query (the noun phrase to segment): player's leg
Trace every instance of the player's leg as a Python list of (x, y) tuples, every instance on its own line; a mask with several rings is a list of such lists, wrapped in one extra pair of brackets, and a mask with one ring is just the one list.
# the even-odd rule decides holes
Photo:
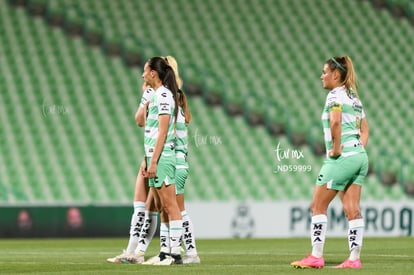
[(344, 211), (348, 221), (348, 241), (350, 253), (349, 258), (335, 268), (361, 268), (360, 255), (363, 243), (364, 223), (360, 207), (360, 202), (362, 187), (362, 185), (368, 172), (368, 159), (366, 154), (359, 154), (349, 158), (347, 166), (355, 175), (352, 180), (353, 184), (351, 184), (343, 191), (339, 194), (342, 202)]
[(320, 268), (324, 267), (323, 251), (324, 247), (328, 220), (327, 217), (326, 212), (330, 202), (331, 202), (336, 195), (337, 191), (335, 190), (331, 190), (326, 188), (326, 184), (320, 186), (318, 185), (315, 186), (312, 200), (311, 205), (311, 229), (310, 227), (311, 237), (312, 253), (306, 257), (301, 260), (295, 261), (290, 264), (296, 268)]
[[(166, 259), (170, 254), (170, 249), (169, 230), (168, 215), (164, 212), (166, 211), (160, 211), (159, 216), (160, 214), (160, 250), (159, 254), (151, 258), (142, 264), (146, 265), (152, 265), (157, 264)], [(154, 189), (153, 196), (154, 208), (158, 209), (162, 209), (161, 203), (157, 193)]]
[(133, 213), (131, 217), (130, 229), (129, 234), (129, 239), (127, 247), (124, 252), (119, 255), (112, 258), (107, 259), (108, 262), (117, 263), (121, 262), (126, 259), (134, 255), (134, 252), (137, 247), (139, 238), (139, 234), (142, 228), (145, 218), (145, 203), (147, 196), (148, 191), (148, 187), (147, 180), (143, 177), (141, 167), (136, 178), (135, 188), (134, 192)]
[(154, 188), (150, 188), (146, 204), (145, 217), (145, 221), (140, 233), (140, 235), (137, 248), (136, 247), (135, 254), (144, 255), (157, 229), (158, 223), (158, 218), (160, 206), (158, 204), (159, 200), (156, 196), (156, 192)]
[(338, 191), (336, 190), (341, 190), (342, 186), (337, 184), (343, 182), (342, 175), (338, 171), (340, 163), (333, 159), (327, 159), (321, 169), (316, 182), (310, 207), (311, 213), (311, 229), (310, 227), (312, 251), (311, 254), (301, 260), (292, 262), (291, 265), (296, 268), (320, 268), (324, 267), (323, 253), (325, 241), (328, 219), (326, 213), (329, 205), (336, 195)]
[(361, 186), (356, 184), (352, 184), (344, 191), (339, 193), (342, 201), (345, 214), (348, 220), (348, 242), (349, 246), (350, 254), (349, 258), (341, 264), (336, 267), (338, 268), (361, 268), (360, 255), (361, 250), (363, 241), (364, 225), (364, 221), (361, 212), (359, 202), (360, 202)]
[(174, 264), (176, 257), (180, 264), (181, 260), (182, 262), (180, 254), (178, 258), (176, 254), (173, 255), (175, 258), (172, 257), (171, 245), (170, 230), (170, 226), (169, 217), (165, 209), (161, 203), (160, 221), (161, 219), (160, 226), (160, 252), (158, 255), (151, 258), (147, 261), (142, 264), (149, 265), (169, 265)]
[[(183, 230), (182, 241), (185, 248), (186, 253), (182, 263), (186, 264), (195, 263), (200, 263), (200, 259), (197, 252), (193, 223), (185, 208), (185, 197), (184, 193), (185, 185), (188, 175), (188, 167), (184, 159), (177, 159), (177, 167), (175, 176), (176, 182), (176, 194), (177, 203), (181, 213), (183, 222)], [(181, 160), (182, 164), (183, 165), (179, 165)]]
[(184, 194), (178, 194), (177, 197), (177, 201), (179, 205), (181, 212), (183, 223), (183, 230), (182, 241), (185, 248), (185, 256), (183, 259), (183, 263), (185, 264), (200, 263), (200, 259), (197, 252), (196, 242), (195, 238), (194, 227), (191, 219), (188, 213), (186, 212), (184, 204)]
[[(178, 205), (176, 199), (176, 193), (175, 184), (168, 185), (164, 184), (159, 188), (157, 188), (157, 192), (160, 198), (162, 207), (161, 221), (161, 225), (168, 225), (168, 237), (170, 248), (170, 256), (174, 259), (175, 263), (182, 263), (181, 254), (181, 250), (180, 241), (182, 234), (183, 230), (181, 213), (179, 210)], [(160, 235), (161, 233), (161, 227), (160, 229)], [(163, 247), (160, 248), (163, 250)]]
[(123, 263), (133, 263), (131, 264), (143, 263), (145, 259), (144, 260), (145, 253), (154, 235), (157, 228), (158, 222), (158, 211), (156, 210), (155, 203), (154, 195), (155, 191), (151, 188), (150, 188), (147, 199), (145, 209), (145, 214), (144, 223), (139, 234), (138, 243), (134, 253), (122, 260)]
[(138, 244), (139, 236), (141, 230), (145, 220), (145, 205), (147, 197), (148, 189), (147, 179), (144, 178), (140, 170), (137, 176), (134, 194), (134, 210), (133, 214), (131, 218), (130, 231), (130, 237), (126, 251), (130, 254), (133, 254)]
[(328, 220), (327, 215), (327, 209), (330, 203), (334, 198), (338, 192), (335, 190), (327, 189), (326, 184), (321, 186), (315, 186), (314, 193), (310, 208), (312, 217), (311, 218), (311, 231), (312, 253), (313, 257), (323, 257), (323, 252), (324, 246)]
[(182, 220), (176, 199), (175, 178), (175, 167), (176, 163), (175, 154), (173, 155), (162, 155), (158, 161), (156, 178), (150, 178), (150, 186), (155, 187), (156, 192), (160, 199), (162, 207), (160, 211), (164, 211), (166, 215), (165, 220), (163, 217), (161, 221), (168, 220), (168, 230), (170, 245), (170, 253), (171, 257), (168, 257), (168, 261), (163, 261), (158, 264), (162, 265), (167, 264), (182, 264), (180, 241), (182, 233)]

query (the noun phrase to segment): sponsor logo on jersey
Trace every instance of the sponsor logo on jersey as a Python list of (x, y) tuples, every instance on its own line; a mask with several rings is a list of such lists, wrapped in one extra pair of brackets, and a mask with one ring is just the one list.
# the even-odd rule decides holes
[(358, 102), (354, 102), (352, 106), (352, 107), (355, 111), (356, 112), (361, 113), (362, 111), (362, 105)]
[(335, 110), (343, 111), (342, 110), (342, 105), (341, 103), (336, 101), (334, 102), (333, 103), (332, 101), (328, 103), (328, 109), (332, 111)]
[(170, 108), (170, 104), (168, 103), (160, 103), (160, 108), (161, 106), (160, 110), (163, 111), (168, 111)]

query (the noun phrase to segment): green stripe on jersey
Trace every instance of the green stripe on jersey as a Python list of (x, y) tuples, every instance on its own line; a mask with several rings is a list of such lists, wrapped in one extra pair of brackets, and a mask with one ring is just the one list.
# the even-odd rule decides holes
[[(347, 93), (345, 86), (338, 87), (328, 93), (322, 115), (322, 124), (324, 132), (324, 139), (327, 152), (332, 148), (332, 138), (330, 126), (329, 114), (332, 109), (331, 106), (341, 106), (341, 144), (353, 141), (358, 142), (360, 137), (359, 131), (360, 121), (365, 116), (363, 109), (362, 104), (358, 98), (352, 95)], [(345, 147), (342, 152), (359, 151), (365, 151), (361, 145), (356, 147)]]
[(176, 124), (176, 144), (175, 148), (176, 152), (181, 152), (185, 154), (187, 154), (188, 150), (188, 136), (187, 125), (185, 122), (185, 118), (183, 108), (179, 107)]
[(148, 109), (148, 114), (145, 127), (144, 145), (147, 158), (152, 156), (152, 150), (155, 146), (158, 136), (159, 132), (159, 119), (158, 121), (160, 115), (170, 115), (167, 135), (164, 148), (168, 147), (172, 148), (174, 144), (175, 139), (174, 126), (174, 112), (175, 104), (172, 93), (170, 90), (163, 86), (157, 89), (149, 104)]

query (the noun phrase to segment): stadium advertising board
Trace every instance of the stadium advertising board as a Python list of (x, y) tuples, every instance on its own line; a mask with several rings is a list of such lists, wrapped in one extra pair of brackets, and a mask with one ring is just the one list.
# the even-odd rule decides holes
[[(213, 202), (187, 202), (186, 208), (194, 224), (196, 237), (201, 238), (274, 238), (309, 237), (310, 219), (308, 201), (229, 202)], [(132, 210), (131, 206), (100, 206), (96, 205), (75, 207), (59, 206), (20, 206), (0, 207), (0, 237), (94, 237), (127, 236)], [(412, 201), (367, 201), (362, 203), (362, 212), (365, 222), (365, 236), (373, 237), (413, 236), (414, 228), (413, 216), (414, 208)], [(347, 237), (347, 221), (342, 210), (341, 204), (337, 198), (332, 203), (328, 210), (328, 227), (327, 236), (336, 237)]]
[[(188, 203), (187, 207), (195, 226), (196, 233), (198, 238), (221, 238), (244, 237), (263, 238), (286, 237), (308, 237), (310, 225), (309, 202), (295, 201), (279, 202), (199, 202)], [(409, 201), (402, 201), (376, 202), (362, 202), (362, 212), (365, 222), (365, 236), (379, 237), (404, 236), (412, 236), (414, 228), (413, 219), (414, 205)], [(347, 221), (343, 213), (340, 201), (335, 199), (328, 210), (328, 229), (327, 236), (338, 237), (347, 236)]]

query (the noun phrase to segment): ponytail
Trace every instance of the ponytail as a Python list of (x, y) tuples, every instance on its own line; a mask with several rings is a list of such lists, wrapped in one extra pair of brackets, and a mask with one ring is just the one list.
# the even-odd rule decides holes
[(177, 84), (178, 88), (181, 89), (183, 85), (183, 81), (179, 74), (177, 61), (176, 60), (173, 56), (167, 56), (166, 55), (165, 60), (167, 63), (173, 70), (174, 71)]
[(192, 116), (188, 105), (186, 96), (183, 91), (179, 89), (178, 95), (178, 103), (179, 105), (183, 110), (185, 118), (185, 123), (188, 124), (192, 121), (191, 120)]
[(352, 60), (349, 56), (345, 56), (343, 57), (334, 57), (330, 59), (326, 62), (331, 70), (339, 70), (341, 77), (341, 85), (344, 85), (348, 92), (353, 94), (354, 96), (359, 97), (358, 95), (357, 88), (357, 77), (354, 68)]
[(357, 87), (357, 77), (354, 68), (352, 60), (349, 56), (345, 56), (344, 58), (347, 69), (347, 73), (343, 82), (343, 83), (349, 92), (350, 90), (356, 97), (360, 97), (358, 96)]
[(181, 89), (183, 85), (183, 81), (179, 75), (178, 64), (176, 60), (173, 56), (167, 56), (163, 58), (166, 62), (172, 69), (175, 75), (175, 79), (177, 86), (178, 90), (177, 91), (177, 97), (178, 105), (175, 106), (180, 106), (183, 110), (185, 118), (185, 122), (188, 124), (191, 120), (191, 114), (188, 107), (187, 100), (185, 95)]
[(175, 121), (177, 120), (178, 110), (179, 105), (178, 100), (178, 94), (179, 88), (178, 90), (177, 82), (175, 76), (174, 70), (168, 65), (167, 65), (165, 73), (162, 79), (162, 82), (164, 86), (165, 86), (172, 92), (175, 104), (175, 107), (174, 111)]

